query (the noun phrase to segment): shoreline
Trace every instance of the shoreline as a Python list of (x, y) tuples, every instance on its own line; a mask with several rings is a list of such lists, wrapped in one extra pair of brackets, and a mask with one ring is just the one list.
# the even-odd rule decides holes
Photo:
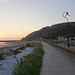
[[(20, 46), (24, 46), (25, 44), (23, 45), (23, 43), (20, 42), (20, 43), (19, 42), (6, 42), (5, 45), (2, 46), (2, 47), (0, 47), (0, 53), (5, 53), (5, 52), (8, 52), (8, 51), (13, 48), (20, 47)], [(20, 43), (21, 43), (21, 44)]]
[(18, 46), (8, 46), (0, 48), (0, 53), (4, 53), (9, 51), (11, 49), (16, 47), (20, 47)]
[(4, 53), (9, 51), (10, 49), (18, 47), (24, 46), (28, 43), (31, 43), (28, 41), (19, 41), (17, 42), (6, 42), (6, 45), (0, 48), (0, 53)]

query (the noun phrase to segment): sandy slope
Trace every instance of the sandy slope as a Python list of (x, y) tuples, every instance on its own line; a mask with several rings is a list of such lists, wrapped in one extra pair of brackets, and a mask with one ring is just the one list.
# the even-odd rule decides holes
[(12, 75), (12, 74), (14, 67), (14, 66), (17, 62), (17, 60), (19, 60), (24, 56), (25, 56), (33, 51), (33, 48), (31, 47), (29, 47), (25, 49), (22, 51), (23, 52), (16, 55), (17, 59), (16, 57), (15, 59), (13, 55), (9, 56), (5, 56), (7, 57), (3, 60), (0, 60), (0, 75)]

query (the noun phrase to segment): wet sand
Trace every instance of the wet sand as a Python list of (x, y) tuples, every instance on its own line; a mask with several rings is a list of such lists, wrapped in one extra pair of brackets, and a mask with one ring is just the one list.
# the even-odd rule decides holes
[(22, 46), (24, 46), (28, 43), (30, 43), (30, 41), (19, 41), (15, 42), (7, 42), (6, 45), (0, 48), (0, 53), (8, 52), (10, 49)]
[(13, 48), (20, 47), (18, 46), (7, 46), (9, 47), (4, 47), (0, 48), (0, 53), (4, 53), (7, 52)]
[(5, 46), (4, 44), (1, 48), (0, 46), (0, 53), (3, 53), (9, 51), (10, 49), (18, 47), (23, 46), (26, 44), (22, 42), (7, 42)]

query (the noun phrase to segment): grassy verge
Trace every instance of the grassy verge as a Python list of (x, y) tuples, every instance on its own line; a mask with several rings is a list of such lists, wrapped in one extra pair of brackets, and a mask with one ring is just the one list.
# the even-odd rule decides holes
[(36, 43), (34, 46), (34, 51), (30, 54), (26, 56), (24, 56), (23, 60), (18, 61), (18, 63), (13, 72), (13, 75), (40, 75), (40, 70), (42, 65), (43, 51), (41, 43)]

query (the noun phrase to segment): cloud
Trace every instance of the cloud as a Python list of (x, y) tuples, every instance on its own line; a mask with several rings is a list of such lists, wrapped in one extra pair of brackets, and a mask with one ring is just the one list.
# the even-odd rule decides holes
[(0, 2), (7, 2), (9, 0), (0, 0)]

